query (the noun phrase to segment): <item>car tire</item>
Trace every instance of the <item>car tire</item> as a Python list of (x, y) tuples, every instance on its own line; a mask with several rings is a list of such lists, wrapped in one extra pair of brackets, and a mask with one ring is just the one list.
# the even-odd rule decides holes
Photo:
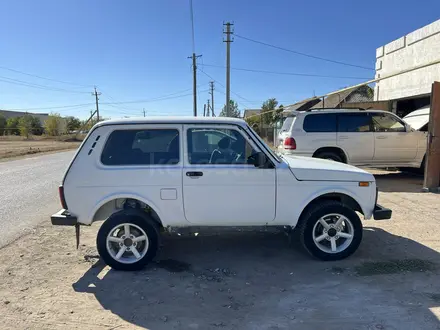
[[(159, 242), (160, 234), (157, 225), (151, 217), (143, 211), (135, 210), (124, 210), (113, 214), (104, 222), (99, 230), (96, 241), (98, 253), (102, 259), (107, 265), (116, 270), (129, 271), (140, 270), (155, 257), (159, 246)], [(128, 226), (128, 235), (127, 232), (127, 224)]]
[[(325, 201), (310, 207), (301, 217), (298, 230), (298, 234), (303, 248), (313, 256), (324, 261), (333, 261), (343, 259), (353, 254), (359, 246), (362, 240), (363, 228), (362, 224), (356, 212), (346, 205), (340, 202), (334, 201)], [(326, 229), (322, 224), (322, 220), (327, 224)], [(337, 220), (342, 220), (339, 224)], [(348, 238), (349, 234), (353, 237)], [(332, 245), (335, 244), (336, 250)]]
[(325, 159), (343, 163), (344, 162), (342, 158), (337, 153), (333, 152), (321, 152), (313, 156), (316, 158)]

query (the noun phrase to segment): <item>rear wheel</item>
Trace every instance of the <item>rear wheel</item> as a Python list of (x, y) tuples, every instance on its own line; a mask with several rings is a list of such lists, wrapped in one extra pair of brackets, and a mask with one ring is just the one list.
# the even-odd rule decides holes
[(339, 154), (329, 151), (331, 152), (320, 152), (313, 157), (318, 158), (332, 160), (338, 162), (343, 162), (343, 160)]
[(354, 253), (357, 249), (362, 239), (362, 224), (356, 212), (347, 206), (339, 202), (333, 201), (327, 201), (314, 206), (300, 219), (299, 232), (301, 243), (306, 250), (315, 257), (322, 260), (328, 261), (344, 259)]
[(143, 268), (147, 263), (153, 259), (156, 254), (158, 248), (159, 232), (155, 223), (148, 216), (136, 211), (128, 211), (124, 210), (110, 216), (103, 224), (98, 232), (97, 241), (97, 248), (101, 257), (107, 265), (117, 270), (138, 270)]

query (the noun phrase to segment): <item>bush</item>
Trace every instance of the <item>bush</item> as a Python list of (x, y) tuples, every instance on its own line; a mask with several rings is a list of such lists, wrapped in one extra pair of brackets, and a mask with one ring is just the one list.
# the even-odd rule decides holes
[(27, 114), (19, 118), (18, 124), (18, 128), (20, 132), (20, 135), (25, 137), (29, 139), (29, 135), (32, 134), (32, 124), (33, 118), (31, 115)]
[(7, 123), (6, 118), (2, 115), (0, 113), (0, 135), (4, 135), (5, 134), (5, 130)]
[(11, 117), (13, 118), (8, 118), (6, 124), (6, 133), (9, 135), (20, 135), (19, 124), (20, 117)]
[(62, 119), (60, 115), (56, 113), (52, 113), (45, 122), (45, 132), (50, 136), (59, 136), (62, 132)]
[(42, 135), (44, 131), (44, 130), (41, 123), (40, 119), (37, 117), (33, 117), (32, 115), (31, 120), (31, 122), (32, 134), (37, 135)]

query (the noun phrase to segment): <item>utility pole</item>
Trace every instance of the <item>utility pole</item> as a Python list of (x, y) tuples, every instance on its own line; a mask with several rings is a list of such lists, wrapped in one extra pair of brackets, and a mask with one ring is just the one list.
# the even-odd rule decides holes
[(94, 93), (91, 94), (95, 96), (96, 105), (97, 121), (98, 123), (99, 121), (99, 101), (98, 103), (99, 99), (98, 96), (101, 95), (101, 92), (97, 92), (96, 85), (94, 88)]
[(197, 68), (196, 59), (199, 57), (201, 57), (201, 55), (196, 55), (194, 52), (191, 56), (187, 58), (192, 58), (193, 76), (193, 115), (196, 116), (197, 116)]
[(210, 81), (210, 90), (209, 94), (211, 95), (211, 113), (213, 117), (214, 111), (214, 81)]
[(205, 118), (206, 114), (206, 104), (204, 104), (204, 110), (203, 115)]
[(145, 107), (144, 109), (143, 107), (143, 116), (146, 117)]
[(226, 31), (222, 32), (227, 35), (226, 36), (226, 40), (222, 40), (227, 43), (226, 44), (226, 111), (228, 118), (230, 115), (230, 45), (233, 40), (231, 40), (231, 36), (233, 33), (231, 30), (232, 23), (228, 22), (223, 24), (226, 26)]
[(210, 114), (210, 110), (209, 112), (210, 106), (210, 101), (208, 98), (207, 103), (207, 115), (209, 118)]

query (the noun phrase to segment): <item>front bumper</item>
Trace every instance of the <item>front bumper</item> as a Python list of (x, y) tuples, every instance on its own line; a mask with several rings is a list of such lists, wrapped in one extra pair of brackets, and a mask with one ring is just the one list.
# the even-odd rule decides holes
[(60, 210), (60, 211), (56, 213), (51, 216), (51, 221), (52, 225), (63, 226), (74, 226), (78, 224), (77, 219), (77, 217), (71, 215), (67, 210), (63, 209)]
[(375, 220), (387, 220), (391, 218), (392, 214), (392, 210), (384, 207), (378, 204), (376, 204), (373, 212), (373, 216)]

